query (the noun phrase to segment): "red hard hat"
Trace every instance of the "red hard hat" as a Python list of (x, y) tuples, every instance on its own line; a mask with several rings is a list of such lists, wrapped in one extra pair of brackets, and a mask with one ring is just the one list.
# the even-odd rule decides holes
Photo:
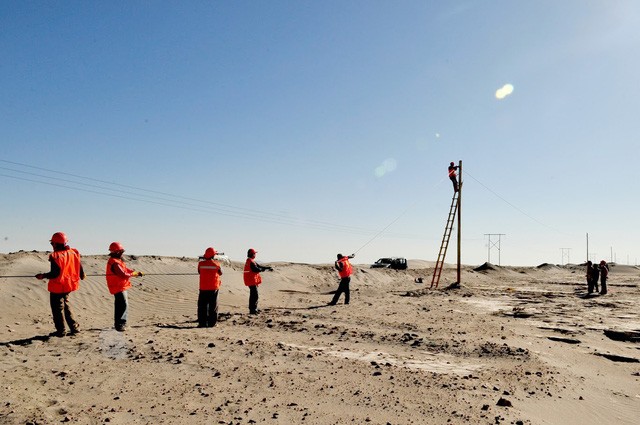
[(124, 251), (124, 248), (120, 242), (112, 242), (109, 247), (109, 251), (113, 253), (114, 252), (120, 251)]
[(208, 258), (213, 258), (217, 253), (213, 247), (209, 247), (205, 250), (204, 257), (205, 258), (210, 259)]
[(66, 245), (68, 241), (67, 237), (66, 237), (65, 233), (61, 232), (57, 232), (52, 235), (50, 242), (55, 244), (59, 244)]
[(250, 257), (254, 256), (257, 252), (255, 249), (251, 248), (248, 251), (247, 256)]

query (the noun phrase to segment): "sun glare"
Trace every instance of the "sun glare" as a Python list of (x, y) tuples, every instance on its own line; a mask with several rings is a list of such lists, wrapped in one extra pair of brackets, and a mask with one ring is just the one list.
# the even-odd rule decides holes
[(495, 97), (500, 100), (504, 99), (512, 93), (514, 89), (513, 85), (509, 84), (505, 84), (504, 86), (495, 91)]

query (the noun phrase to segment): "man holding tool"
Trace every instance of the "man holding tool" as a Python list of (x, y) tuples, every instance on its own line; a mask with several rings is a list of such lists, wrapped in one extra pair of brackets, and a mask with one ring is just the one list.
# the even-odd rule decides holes
[(122, 332), (126, 330), (128, 314), (128, 297), (126, 292), (131, 286), (130, 277), (134, 276), (138, 277), (143, 276), (143, 273), (127, 268), (122, 258), (125, 251), (123, 245), (119, 242), (112, 242), (109, 247), (109, 258), (106, 268), (106, 280), (109, 291), (114, 297), (114, 326), (117, 331)]
[(82, 267), (78, 250), (69, 247), (66, 235), (62, 232), (57, 232), (52, 235), (50, 242), (52, 246), (53, 250), (49, 257), (51, 268), (48, 273), (40, 273), (35, 276), (38, 280), (49, 279), (48, 286), (48, 290), (50, 293), (50, 304), (54, 323), (56, 330), (54, 335), (58, 337), (62, 337), (66, 335), (65, 320), (70, 330), (70, 334), (76, 334), (79, 330), (79, 325), (75, 318), (70, 304), (69, 297), (70, 293), (79, 289), (79, 281), (85, 278), (84, 271)]
[(244, 269), (244, 284), (249, 287), (250, 292), (249, 301), (249, 313), (253, 315), (258, 314), (258, 287), (262, 281), (260, 274), (263, 271), (273, 271), (273, 268), (269, 266), (260, 266), (255, 260), (257, 252), (254, 248), (250, 248), (247, 253), (247, 258)]
[(350, 277), (353, 272), (353, 268), (348, 259), (354, 258), (355, 254), (347, 256), (343, 256), (342, 254), (337, 254), (337, 260), (335, 263), (335, 267), (339, 274), (340, 280), (339, 286), (335, 293), (333, 298), (329, 305), (336, 305), (342, 293), (346, 294), (345, 295), (345, 304), (349, 304), (350, 300)]
[(203, 328), (216, 326), (218, 311), (218, 303), (217, 299), (221, 281), (222, 270), (218, 261), (213, 260), (217, 253), (213, 247), (208, 247), (198, 263), (199, 285), (199, 293), (197, 305), (198, 327)]

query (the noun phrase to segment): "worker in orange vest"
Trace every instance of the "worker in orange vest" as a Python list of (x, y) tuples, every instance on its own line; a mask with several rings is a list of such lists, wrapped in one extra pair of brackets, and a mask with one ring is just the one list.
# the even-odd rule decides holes
[(351, 278), (350, 277), (353, 272), (353, 268), (349, 260), (350, 259), (355, 257), (355, 253), (349, 256), (344, 256), (341, 254), (337, 254), (337, 260), (335, 263), (335, 267), (338, 272), (340, 279), (339, 288), (336, 290), (333, 298), (329, 305), (336, 305), (342, 293), (346, 294), (345, 295), (345, 304), (349, 304), (350, 300), (350, 289), (349, 287)]
[(460, 167), (454, 165), (454, 162), (450, 162), (450, 166), (448, 168), (448, 175), (453, 184), (454, 192), (458, 192), (459, 186), (458, 186), (456, 170)]
[(76, 334), (79, 330), (79, 325), (75, 318), (70, 304), (69, 297), (70, 293), (79, 289), (79, 281), (85, 278), (84, 271), (81, 264), (80, 255), (77, 249), (69, 248), (67, 236), (62, 232), (57, 232), (52, 235), (50, 242), (54, 251), (49, 255), (50, 269), (49, 273), (40, 273), (35, 276), (38, 280), (49, 279), (48, 286), (48, 290), (50, 293), (50, 304), (54, 323), (56, 330), (53, 335), (60, 337), (66, 336), (65, 321), (70, 330), (70, 334)]
[(199, 293), (197, 305), (198, 324), (198, 328), (215, 327), (217, 322), (218, 308), (217, 299), (221, 281), (222, 270), (219, 263), (213, 259), (217, 253), (213, 247), (208, 247), (205, 251), (204, 255), (200, 260), (197, 268), (199, 276)]
[(132, 270), (128, 268), (122, 258), (125, 251), (123, 245), (119, 242), (112, 242), (109, 247), (109, 259), (106, 266), (106, 280), (109, 291), (114, 297), (114, 327), (117, 331), (122, 332), (126, 330), (128, 315), (128, 298), (126, 290), (131, 287), (130, 278), (133, 276), (138, 277), (143, 276), (142, 272)]
[(247, 259), (245, 263), (243, 276), (245, 286), (248, 286), (250, 291), (249, 302), (249, 313), (254, 315), (259, 313), (258, 308), (258, 286), (261, 284), (262, 280), (260, 272), (265, 271), (273, 271), (272, 267), (259, 265), (255, 260), (255, 258), (257, 251), (252, 248), (247, 251)]

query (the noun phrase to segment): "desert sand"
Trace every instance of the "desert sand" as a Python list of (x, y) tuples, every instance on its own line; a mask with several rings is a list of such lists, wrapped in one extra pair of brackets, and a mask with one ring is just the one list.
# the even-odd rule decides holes
[[(331, 264), (271, 263), (275, 271), (263, 273), (264, 282), (260, 287), (260, 315), (248, 316), (248, 291), (242, 283), (242, 262), (224, 266), (218, 326), (206, 329), (196, 329), (197, 258), (127, 257), (127, 265), (148, 275), (134, 280), (130, 295), (129, 329), (121, 334), (113, 329), (113, 301), (102, 276), (88, 276), (70, 298), (82, 330), (78, 335), (59, 338), (48, 335), (54, 330), (45, 283), (34, 278), (0, 278), (0, 424), (49, 424), (65, 422), (83, 424), (368, 424), (639, 424), (640, 420), (640, 269), (634, 266), (612, 265), (607, 296), (587, 297), (583, 268), (578, 265), (528, 267), (464, 266), (460, 288), (446, 289), (456, 278), (455, 268), (447, 265), (438, 289), (429, 289), (433, 263), (409, 260), (409, 271), (396, 271), (357, 265), (351, 284), (352, 303), (326, 306), (339, 282)], [(29, 275), (48, 270), (47, 254), (39, 252), (0, 254), (0, 276)], [(87, 275), (103, 274), (107, 256), (85, 256), (83, 262)], [(422, 284), (415, 283), (416, 276), (425, 278)]]

